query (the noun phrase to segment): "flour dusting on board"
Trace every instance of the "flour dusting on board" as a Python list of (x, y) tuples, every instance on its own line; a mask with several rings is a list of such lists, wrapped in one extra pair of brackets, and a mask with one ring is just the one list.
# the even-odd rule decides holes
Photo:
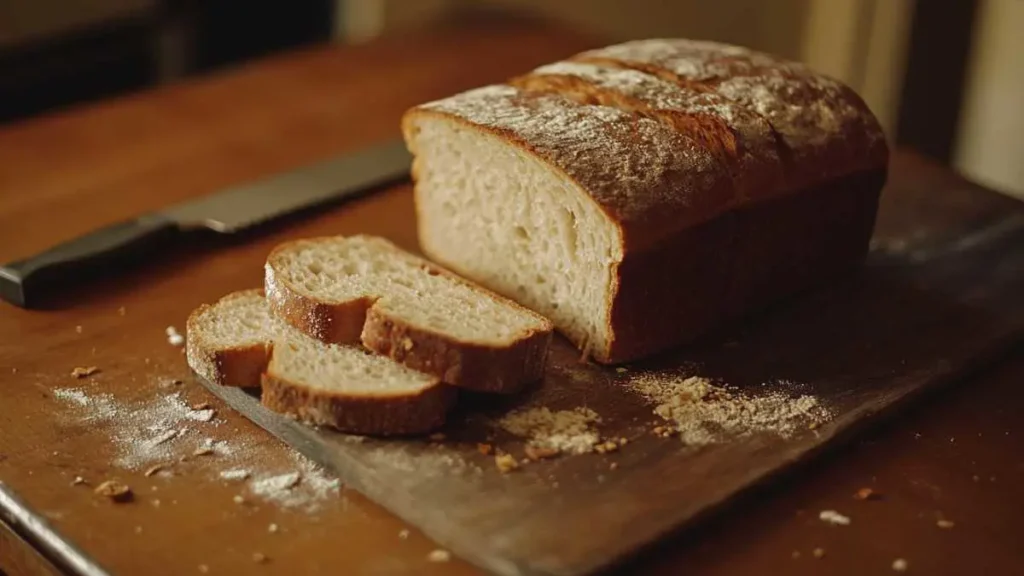
[(499, 419), (498, 426), (515, 435), (527, 438), (530, 444), (571, 454), (580, 454), (593, 451), (599, 440), (599, 435), (592, 425), (600, 421), (598, 414), (589, 408), (580, 407), (570, 410), (553, 411), (546, 407), (536, 407), (516, 411)]
[(785, 438), (800, 430), (812, 429), (832, 418), (831, 414), (814, 396), (806, 395), (795, 396), (780, 390), (750, 393), (712, 382), (706, 378), (676, 371), (635, 374), (629, 380), (629, 387), (655, 405), (653, 412), (669, 424), (685, 444), (701, 446), (758, 433), (772, 433)]
[(208, 475), (228, 484), (245, 484), (243, 489), (252, 497), (284, 507), (302, 509), (308, 512), (315, 512), (325, 500), (339, 493), (340, 483), (311, 461), (295, 452), (291, 453), (291, 461), (281, 466), (267, 465), (259, 446), (246, 435), (233, 435), (229, 440), (217, 439), (209, 435), (225, 422), (216, 418), (216, 411), (205, 405), (195, 408), (189, 406), (179, 391), (166, 394), (158, 393), (135, 403), (119, 403), (108, 393), (92, 395), (82, 388), (59, 388), (52, 391), (54, 397), (68, 407), (70, 419), (80, 424), (96, 425), (104, 428), (115, 451), (111, 462), (115, 467), (136, 471), (159, 468), (159, 476), (165, 478), (196, 473)]

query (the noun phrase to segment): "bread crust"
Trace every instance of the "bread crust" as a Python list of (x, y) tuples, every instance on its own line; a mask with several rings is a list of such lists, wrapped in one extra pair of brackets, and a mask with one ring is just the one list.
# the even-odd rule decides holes
[(322, 426), (328, 426), (344, 432), (380, 436), (412, 435), (427, 433), (443, 425), (449, 410), (454, 404), (457, 394), (455, 389), (440, 382), (415, 394), (405, 394), (389, 396), (379, 394), (367, 395), (339, 394), (310, 388), (299, 382), (295, 382), (274, 373), (272, 367), (262, 377), (262, 392), (261, 403), (268, 409), (291, 416), (306, 423)]
[[(213, 305), (203, 304), (191, 313), (186, 324), (186, 355), (188, 363), (196, 373), (212, 383), (225, 386), (242, 387), (259, 387), (261, 375), (269, 362), (272, 346), (270, 342), (257, 343), (247, 346), (239, 346), (228, 348), (217, 347), (207, 340), (199, 326), (201, 317), (213, 309)], [(262, 292), (256, 289), (233, 293), (222, 298), (221, 302), (239, 298), (262, 297)]]
[[(444, 275), (453, 281), (471, 286), (482, 298), (498, 299), (524, 313), (536, 316), (542, 327), (538, 330), (528, 330), (512, 338), (507, 346), (495, 346), (465, 341), (437, 330), (419, 326), (391, 313), (374, 298), (363, 298), (346, 301), (319, 300), (306, 295), (276, 273), (275, 264), (280, 254), (290, 249), (293, 243), (286, 243), (275, 248), (267, 258), (265, 291), (272, 312), (285, 322), (310, 336), (329, 343), (351, 344), (360, 343), (369, 349), (416, 370), (437, 376), (447, 384), (477, 391), (507, 394), (514, 393), (541, 377), (554, 328), (549, 320), (518, 304), (483, 289), (439, 266), (409, 254), (431, 273)], [(316, 237), (301, 242), (317, 242)]]

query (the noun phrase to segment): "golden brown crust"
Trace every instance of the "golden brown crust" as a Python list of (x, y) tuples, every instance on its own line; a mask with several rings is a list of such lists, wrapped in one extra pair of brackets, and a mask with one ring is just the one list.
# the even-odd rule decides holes
[(269, 372), (263, 375), (261, 404), (274, 411), (288, 415), (310, 424), (328, 426), (349, 433), (383, 436), (420, 434), (429, 432), (443, 425), (448, 412), (456, 400), (456, 389), (439, 383), (416, 394), (405, 394), (392, 396), (340, 394), (316, 390)]
[(484, 392), (511, 393), (517, 392), (527, 384), (538, 380), (543, 374), (547, 352), (552, 336), (552, 331), (534, 332), (516, 341), (505, 349), (456, 341), (449, 337), (414, 326), (377, 308), (370, 308), (362, 334), (362, 343), (370, 350), (393, 359), (413, 369), (438, 376), (445, 382), (455, 383), (461, 387)]
[[(272, 348), (272, 343), (266, 342), (228, 348), (222, 348), (214, 345), (206, 339), (200, 325), (200, 318), (212, 309), (211, 305), (203, 304), (190, 314), (186, 326), (186, 355), (189, 366), (198, 374), (210, 382), (218, 385), (240, 387), (258, 387), (260, 383), (260, 376), (267, 366)], [(227, 300), (259, 294), (260, 290), (247, 290), (225, 296), (223, 300)]]
[[(377, 298), (364, 298), (336, 302), (320, 301), (303, 295), (285, 280), (278, 277), (274, 269), (275, 255), (289, 248), (289, 242), (276, 248), (268, 258), (266, 268), (266, 293), (271, 309), (279, 318), (307, 335), (328, 343), (347, 344), (360, 343), (370, 350), (389, 357), (413, 369), (438, 376), (446, 383), (459, 387), (485, 392), (512, 393), (541, 378), (548, 346), (555, 328), (548, 320), (513, 301), (502, 298), (434, 264), (410, 254), (431, 274), (442, 274), (454, 281), (471, 286), (483, 298), (499, 299), (526, 314), (535, 315), (542, 324), (541, 330), (530, 330), (518, 335), (506, 346), (495, 346), (463, 341), (451, 335), (414, 325), (406, 320), (388, 313), (385, 307), (377, 304)], [(317, 242), (316, 237), (302, 242)]]

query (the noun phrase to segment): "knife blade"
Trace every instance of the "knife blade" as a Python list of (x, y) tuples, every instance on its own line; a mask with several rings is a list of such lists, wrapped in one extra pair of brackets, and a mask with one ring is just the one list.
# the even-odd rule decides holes
[(38, 254), (0, 267), (0, 297), (22, 308), (33, 308), (41, 294), (48, 293), (58, 286), (82, 280), (83, 276), (117, 262), (148, 254), (186, 234), (202, 230), (223, 234), (233, 234), (295, 212), (326, 203), (349, 198), (385, 184), (407, 178), (412, 159), (402, 140), (396, 140), (258, 181), (228, 188), (210, 195), (110, 225), (55, 246)]

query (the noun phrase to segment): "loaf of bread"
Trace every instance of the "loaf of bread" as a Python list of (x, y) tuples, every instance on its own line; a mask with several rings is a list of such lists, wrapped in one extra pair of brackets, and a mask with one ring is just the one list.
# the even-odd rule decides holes
[(439, 263), (552, 319), (558, 329), (591, 357), (605, 364), (637, 360), (708, 334), (767, 305), (857, 269), (863, 262), (873, 228), (879, 194), (887, 176), (889, 150), (878, 122), (853, 90), (800, 64), (739, 47), (703, 41), (657, 39), (632, 42), (586, 52), (500, 84), (479, 88), (408, 110), (402, 121), (403, 135), (412, 154), (419, 239), (424, 252)]

